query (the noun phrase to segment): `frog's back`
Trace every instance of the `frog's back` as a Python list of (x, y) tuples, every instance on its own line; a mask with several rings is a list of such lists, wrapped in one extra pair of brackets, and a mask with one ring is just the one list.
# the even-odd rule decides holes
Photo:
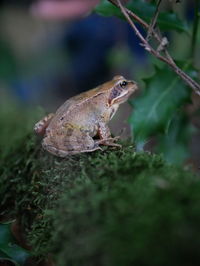
[(62, 115), (63, 113), (67, 114), (68, 112), (74, 110), (72, 109), (77, 108), (77, 105), (83, 105), (81, 104), (85, 103), (86, 99), (88, 100), (96, 93), (98, 93), (99, 89), (99, 87), (96, 88), (88, 91), (86, 91), (84, 92), (74, 96), (65, 101), (56, 112), (56, 116), (58, 115)]
[(90, 101), (91, 103), (90, 99), (102, 93), (102, 91), (101, 93), (98, 86), (97, 88), (87, 91), (70, 98), (65, 102), (60, 107), (56, 112), (55, 115), (50, 123), (48, 128), (50, 129), (54, 129), (59, 127), (64, 123), (69, 123), (73, 122), (78, 119), (82, 120), (82, 118), (78, 118), (84, 113), (81, 112), (87, 108), (88, 108)]

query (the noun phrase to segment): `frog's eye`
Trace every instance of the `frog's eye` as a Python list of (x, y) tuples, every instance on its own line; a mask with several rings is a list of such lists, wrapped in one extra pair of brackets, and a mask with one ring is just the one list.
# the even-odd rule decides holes
[(124, 81), (120, 83), (120, 85), (123, 89), (128, 83), (129, 82)]

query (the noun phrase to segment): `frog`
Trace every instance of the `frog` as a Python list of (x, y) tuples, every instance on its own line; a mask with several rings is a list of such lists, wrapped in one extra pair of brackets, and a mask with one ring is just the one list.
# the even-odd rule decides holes
[(125, 79), (122, 75), (113, 76), (113, 79), (102, 84), (93, 89), (84, 92), (70, 98), (61, 105), (55, 113), (50, 113), (34, 125), (34, 129), (35, 133), (43, 136), (42, 145), (43, 149), (58, 157), (66, 157), (69, 155), (73, 155), (81, 153), (92, 152), (98, 150), (102, 150), (101, 145), (117, 147), (121, 147), (121, 145), (115, 142), (120, 138), (118, 137), (112, 137), (107, 123), (112, 119), (119, 107), (119, 105), (127, 101), (130, 95), (138, 89), (137, 83), (134, 81)]

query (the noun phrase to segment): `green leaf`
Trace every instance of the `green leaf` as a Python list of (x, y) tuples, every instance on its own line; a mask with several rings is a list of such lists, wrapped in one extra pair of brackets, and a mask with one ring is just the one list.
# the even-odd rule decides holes
[[(180, 20), (175, 13), (171, 12), (160, 12), (157, 21), (158, 24), (161, 29), (166, 31), (171, 30), (176, 30), (182, 32), (188, 32), (188, 27), (185, 21)], [(125, 6), (139, 16), (141, 18), (147, 22), (150, 23), (151, 20), (156, 10), (156, 5), (149, 2), (145, 2), (141, 0), (132, 0)], [(106, 0), (102, 0), (100, 4), (96, 6), (95, 11), (97, 13), (103, 16), (116, 16), (122, 19), (125, 19), (119, 8), (118, 8)]]
[(116, 16), (124, 19), (124, 17), (119, 8), (118, 8), (106, 0), (101, 0), (100, 4), (97, 5), (94, 10), (97, 14), (104, 16)]
[(163, 153), (164, 156), (167, 161), (171, 163), (178, 164), (182, 164), (189, 156), (189, 146), (188, 148), (189, 141), (193, 132), (193, 129), (184, 113), (182, 112), (178, 112), (173, 118), (170, 122), (170, 124), (168, 128), (168, 133), (160, 136), (158, 138), (158, 142), (157, 151)]
[[(150, 77), (144, 80), (146, 84), (146, 86), (143, 92), (140, 96), (136, 98), (132, 101), (132, 105), (134, 106), (134, 110), (130, 118), (130, 122), (133, 129), (134, 134), (134, 138), (138, 146), (145, 142), (150, 136), (161, 134), (167, 134), (167, 130), (169, 129), (169, 125), (174, 115), (180, 107), (190, 100), (190, 90), (177, 75), (166, 66), (162, 68), (155, 67), (155, 73)], [(191, 69), (191, 67), (186, 63), (184, 69)]]
[(30, 257), (30, 253), (26, 250), (16, 244), (14, 239), (12, 235), (11, 228), (10, 229), (11, 225), (10, 223), (6, 224), (0, 224), (0, 257), (1, 261), (3, 259), (11, 261), (16, 265), (19, 266), (23, 266), (28, 257)]

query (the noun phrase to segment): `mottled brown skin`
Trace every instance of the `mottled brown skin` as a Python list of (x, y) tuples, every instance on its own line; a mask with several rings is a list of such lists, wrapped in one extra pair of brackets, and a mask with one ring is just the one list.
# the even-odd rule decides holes
[[(118, 138), (111, 138), (111, 134), (107, 124), (115, 114), (120, 104), (126, 101), (130, 95), (132, 93), (138, 88), (135, 82), (128, 80), (121, 76), (115, 76), (112, 80), (101, 85), (94, 89), (87, 91), (69, 99), (59, 108), (55, 114), (49, 114), (37, 123), (34, 128), (35, 132), (38, 134), (44, 135), (42, 145), (44, 149), (57, 156), (62, 157), (84, 152), (91, 152), (102, 148), (98, 145), (119, 146), (113, 142)], [(98, 139), (93, 139), (93, 137), (98, 137)]]

